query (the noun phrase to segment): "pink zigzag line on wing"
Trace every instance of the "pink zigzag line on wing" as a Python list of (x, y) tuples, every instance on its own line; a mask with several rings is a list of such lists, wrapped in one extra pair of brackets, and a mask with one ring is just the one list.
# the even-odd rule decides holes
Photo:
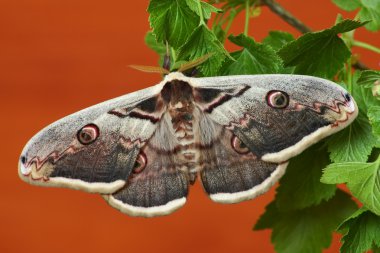
[(225, 126), (226, 128), (232, 131), (234, 128), (235, 127), (240, 127), (242, 126), (247, 127), (247, 123), (251, 120), (258, 122), (268, 127), (272, 126), (271, 125), (270, 120), (268, 120), (268, 116), (266, 113), (263, 120), (258, 121), (256, 117), (248, 113), (244, 113), (243, 117), (239, 119), (239, 122), (235, 122), (233, 121), (229, 123), (229, 124)]
[[(44, 159), (40, 159), (40, 157), (38, 156), (34, 156), (24, 167), (29, 168), (33, 163), (36, 164), (36, 171), (39, 171), (49, 158), (53, 157), (53, 164), (55, 163), (63, 157), (68, 154), (73, 154), (81, 150), (81, 148), (77, 148), (73, 145), (71, 145), (68, 147), (63, 151), (61, 153), (57, 151), (54, 151), (47, 155)], [(138, 139), (137, 139), (133, 141), (130, 139), (120, 135), (119, 139), (120, 143), (126, 148), (130, 148), (131, 147), (135, 144), (140, 146), (140, 147), (145, 143)], [(31, 170), (29, 173), (22, 175), (27, 176), (31, 173)], [(101, 144), (102, 147), (106, 144)]]
[[(80, 148), (77, 148), (73, 145), (68, 146), (65, 150), (61, 152), (57, 151), (53, 151), (44, 158), (42, 159), (38, 156), (33, 157), (26, 165), (25, 167), (27, 168), (31, 166), (33, 163), (36, 164), (36, 169), (38, 172), (45, 163), (51, 156), (53, 159), (53, 163), (54, 163), (60, 159), (65, 155), (70, 153), (71, 154), (78, 152), (79, 149), (80, 151)], [(30, 173), (26, 174), (27, 175)]]
[(123, 146), (124, 147), (128, 149), (134, 146), (134, 145), (138, 145), (140, 149), (146, 142), (147, 141), (143, 141), (139, 138), (138, 138), (134, 140), (133, 140), (129, 138), (123, 137), (125, 136), (120, 136), (119, 139), (119, 141)]
[[(336, 100), (335, 101), (334, 99), (333, 104), (331, 107), (330, 105), (318, 102), (314, 102), (312, 107), (299, 103), (295, 103), (295, 108), (298, 109), (305, 107), (309, 108), (318, 113), (321, 114), (321, 107), (324, 106), (325, 106), (331, 110), (339, 114), (341, 114), (341, 109), (339, 105), (343, 105), (347, 106), (348, 105), (346, 101)], [(339, 123), (346, 122), (349, 118), (350, 117), (347, 115), (351, 115), (355, 112), (346, 112), (346, 116), (345, 118), (341, 120), (338, 120), (330, 125), (333, 127), (335, 127), (339, 125)], [(343, 93), (342, 96), (344, 96)]]
[[(294, 109), (299, 110), (305, 107), (306, 107), (314, 111), (320, 115), (322, 111), (320, 107), (325, 106), (329, 109), (339, 114), (341, 113), (341, 109), (339, 105), (347, 105), (347, 103), (337, 99), (333, 101), (333, 105), (329, 105), (324, 103), (316, 102), (314, 102), (312, 106), (310, 106), (296, 102), (295, 105)], [(249, 119), (256, 120), (254, 116), (249, 113), (244, 113), (243, 117), (239, 119), (239, 122), (236, 122), (232, 121), (227, 125), (224, 126), (228, 129), (232, 131), (235, 126), (246, 126), (247, 121), (249, 121)], [(346, 114), (346, 118), (342, 120), (339, 120), (331, 124), (334, 127), (338, 125), (339, 123), (347, 121), (349, 117)], [(270, 126), (269, 119), (268, 121), (266, 117), (264, 121), (265, 122), (259, 122), (269, 127)], [(352, 113), (347, 112), (348, 115), (354, 114)]]
[(331, 110), (339, 114), (341, 113), (341, 107), (340, 109), (339, 105), (347, 105), (347, 103), (339, 100), (334, 100), (332, 106), (329, 105), (324, 103), (316, 102), (313, 103), (313, 106), (310, 106), (303, 104), (295, 102), (295, 109), (301, 109), (304, 107), (306, 107), (320, 114), (321, 114), (321, 107), (324, 106), (325, 106)]

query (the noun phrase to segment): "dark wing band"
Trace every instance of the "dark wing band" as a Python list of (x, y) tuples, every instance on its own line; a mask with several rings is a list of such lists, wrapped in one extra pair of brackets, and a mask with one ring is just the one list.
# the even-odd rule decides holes
[(118, 191), (110, 195), (106, 195), (105, 198), (110, 205), (123, 212), (133, 216), (143, 216), (148, 217), (168, 214), (179, 208), (185, 204), (188, 193), (189, 179), (187, 171), (181, 169), (178, 156), (173, 150), (168, 150), (167, 146), (165, 151), (159, 147), (155, 147), (152, 143), (157, 143), (154, 138), (161, 138), (163, 133), (158, 131), (141, 151), (140, 156), (144, 157), (143, 167), (131, 174), (125, 186)]
[(201, 153), (202, 164), (204, 164), (203, 170), (200, 173), (203, 186), (205, 190), (213, 201), (224, 203), (235, 203), (253, 198), (265, 192), (284, 174), (287, 163), (280, 164), (264, 162), (250, 152), (239, 153), (239, 150), (234, 149), (233, 143), (235, 137), (231, 131), (225, 129), (220, 132), (220, 136), (214, 141), (212, 146), (208, 149), (203, 150)]

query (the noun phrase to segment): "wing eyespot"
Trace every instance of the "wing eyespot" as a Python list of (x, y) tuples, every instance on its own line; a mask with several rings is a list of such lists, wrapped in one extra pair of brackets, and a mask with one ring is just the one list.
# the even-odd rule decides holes
[(350, 94), (349, 93), (345, 93), (344, 96), (344, 97), (346, 101), (346, 102), (350, 102), (352, 99)]
[(237, 137), (235, 136), (233, 136), (231, 140), (231, 145), (234, 150), (239, 154), (246, 154), (250, 152), (249, 148)]
[(272, 90), (268, 92), (266, 98), (267, 104), (271, 107), (277, 109), (282, 109), (286, 108), (289, 104), (289, 95), (285, 92), (277, 90)]
[(26, 156), (23, 156), (23, 154), (20, 158), (20, 162), (23, 164), (25, 164), (27, 160)]
[(80, 143), (84, 145), (88, 145), (96, 141), (96, 140), (99, 136), (99, 129), (97, 125), (93, 124), (88, 124), (81, 128), (77, 133), (77, 138)]
[(141, 152), (138, 156), (136, 160), (132, 171), (134, 174), (138, 174), (142, 172), (145, 168), (147, 163), (147, 159), (145, 154)]

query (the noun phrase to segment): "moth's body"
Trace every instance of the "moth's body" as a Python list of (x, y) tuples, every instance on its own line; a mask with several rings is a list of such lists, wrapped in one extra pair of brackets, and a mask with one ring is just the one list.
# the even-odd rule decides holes
[(164, 112), (162, 116), (161, 116), (165, 122), (164, 126), (161, 131), (157, 131), (153, 136), (153, 141), (151, 142), (156, 144), (146, 146), (153, 149), (157, 152), (165, 152), (162, 143), (168, 142), (167, 140), (160, 138), (163, 136), (169, 136), (173, 143), (171, 150), (165, 150), (168, 152), (173, 152), (172, 156), (174, 161), (175, 169), (187, 174), (192, 184), (196, 178), (197, 174), (201, 167), (199, 159), (200, 156), (199, 149), (201, 141), (201, 134), (199, 130), (196, 126), (199, 125), (199, 117), (200, 113), (194, 102), (192, 87), (188, 83), (179, 81), (172, 81), (164, 86), (160, 94), (157, 98)]
[(269, 189), (284, 173), (288, 160), (319, 140), (343, 128), (353, 121), (358, 112), (355, 102), (345, 90), (329, 81), (313, 77), (289, 75), (268, 75), (203, 78), (191, 78), (178, 73), (170, 73), (160, 84), (89, 108), (67, 117), (49, 126), (34, 137), (24, 149), (20, 161), (19, 176), (29, 183), (48, 186), (61, 186), (103, 194), (110, 205), (130, 215), (151, 216), (167, 214), (185, 204), (190, 185), (194, 183), (198, 175), (205, 190), (215, 202), (234, 203), (253, 198)]
[(200, 143), (199, 130), (193, 127), (199, 123), (199, 117), (196, 116), (197, 109), (194, 104), (192, 93), (192, 89), (190, 85), (184, 82), (171, 82), (166, 85), (161, 93), (167, 92), (166, 97), (167, 111), (164, 116), (170, 120), (171, 124), (177, 144), (174, 150), (178, 150), (179, 166), (180, 170), (185, 170), (191, 178), (195, 178), (195, 174), (199, 165), (199, 153), (195, 145)]

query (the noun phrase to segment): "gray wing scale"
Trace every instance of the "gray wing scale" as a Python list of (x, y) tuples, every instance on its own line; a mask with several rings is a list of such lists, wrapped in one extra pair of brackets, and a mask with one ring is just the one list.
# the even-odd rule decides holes
[[(352, 122), (357, 114), (357, 105), (344, 89), (329, 81), (322, 79), (308, 76), (286, 75), (258, 75), (256, 76), (236, 76), (196, 79), (193, 86), (202, 91), (213, 90), (207, 97), (207, 101), (201, 101), (200, 106), (206, 116), (218, 126), (223, 128), (223, 134), (214, 138), (212, 149), (202, 152), (205, 160), (205, 166), (200, 173), (202, 182), (206, 191), (214, 201), (225, 203), (233, 203), (253, 198), (267, 191), (284, 173), (289, 159), (297, 155), (307, 148), (321, 139), (342, 129)], [(270, 93), (280, 91), (288, 97), (288, 104), (281, 108), (273, 107), (268, 99)], [(237, 138), (248, 151), (240, 154), (236, 152), (236, 148), (231, 148), (230, 138)], [(236, 90), (225, 99), (211, 98), (213, 94), (221, 94), (226, 91)]]
[(222, 133), (215, 140), (210, 148), (202, 151), (201, 156), (204, 166), (200, 173), (201, 178), (204, 189), (210, 196), (213, 201), (224, 203), (234, 203), (246, 200), (251, 199), (264, 192), (284, 173), (287, 163), (280, 164), (264, 162), (250, 152), (242, 154), (237, 153), (231, 146), (231, 140), (234, 138), (233, 133), (225, 129), (219, 132)]
[[(34, 136), (25, 147), (21, 156), (19, 173), (21, 178), (25, 181), (35, 185), (65, 187), (104, 194), (113, 192), (123, 186), (132, 170), (137, 156), (142, 143), (151, 137), (155, 129), (155, 125), (151, 121), (129, 117), (121, 118), (108, 112), (118, 108), (127, 108), (132, 107), (155, 95), (157, 87), (153, 87), (148, 89), (117, 98), (94, 106), (68, 116), (47, 127)], [(78, 131), (89, 125), (89, 133), (94, 135), (95, 141), (88, 145), (81, 142), (78, 138)]]
[[(287, 161), (321, 139), (342, 129), (354, 120), (358, 111), (354, 99), (346, 100), (347, 91), (335, 84), (327, 80), (309, 76), (287, 75), (258, 75), (256, 76), (244, 76), (205, 78), (200, 81), (196, 82), (196, 87), (206, 89), (228, 89), (245, 86), (250, 87), (242, 93), (215, 107), (208, 115), (213, 121), (229, 129), (245, 143), (255, 155), (266, 161), (278, 163)], [(266, 101), (267, 93), (273, 90), (280, 90), (290, 95), (288, 108), (281, 109), (271, 108)]]
[[(137, 144), (127, 148), (122, 145), (117, 137), (112, 138), (109, 135), (106, 140), (99, 141), (90, 146), (85, 150), (83, 149), (70, 155), (67, 155), (61, 158), (59, 163), (56, 163), (54, 170), (49, 176), (50, 178), (61, 177), (69, 179), (77, 179), (91, 183), (98, 182), (110, 183), (119, 180), (125, 180), (130, 174), (133, 168), (137, 156), (139, 152), (139, 147)], [(109, 142), (113, 143), (111, 146), (104, 143)]]
[(171, 136), (170, 125), (165, 125), (166, 121), (162, 120), (159, 124), (155, 133), (152, 137), (141, 150), (138, 159), (142, 161), (142, 170), (130, 175), (124, 187), (111, 195), (105, 196), (106, 201), (112, 206), (132, 216), (143, 216), (148, 217), (167, 214), (172, 212), (185, 204), (188, 193), (189, 181), (190, 181), (188, 171), (184, 170), (181, 161), (181, 157), (177, 151), (173, 149), (173, 139), (167, 140)]
[(315, 113), (308, 108), (301, 111), (277, 111), (268, 113), (264, 111), (259, 117), (255, 116), (246, 115), (244, 119), (246, 120), (246, 125), (233, 125), (233, 132), (250, 148), (253, 153), (260, 157), (269, 153), (276, 153), (294, 145), (300, 141), (306, 136), (325, 126), (331, 125), (332, 122), (322, 117), (313, 117)]

